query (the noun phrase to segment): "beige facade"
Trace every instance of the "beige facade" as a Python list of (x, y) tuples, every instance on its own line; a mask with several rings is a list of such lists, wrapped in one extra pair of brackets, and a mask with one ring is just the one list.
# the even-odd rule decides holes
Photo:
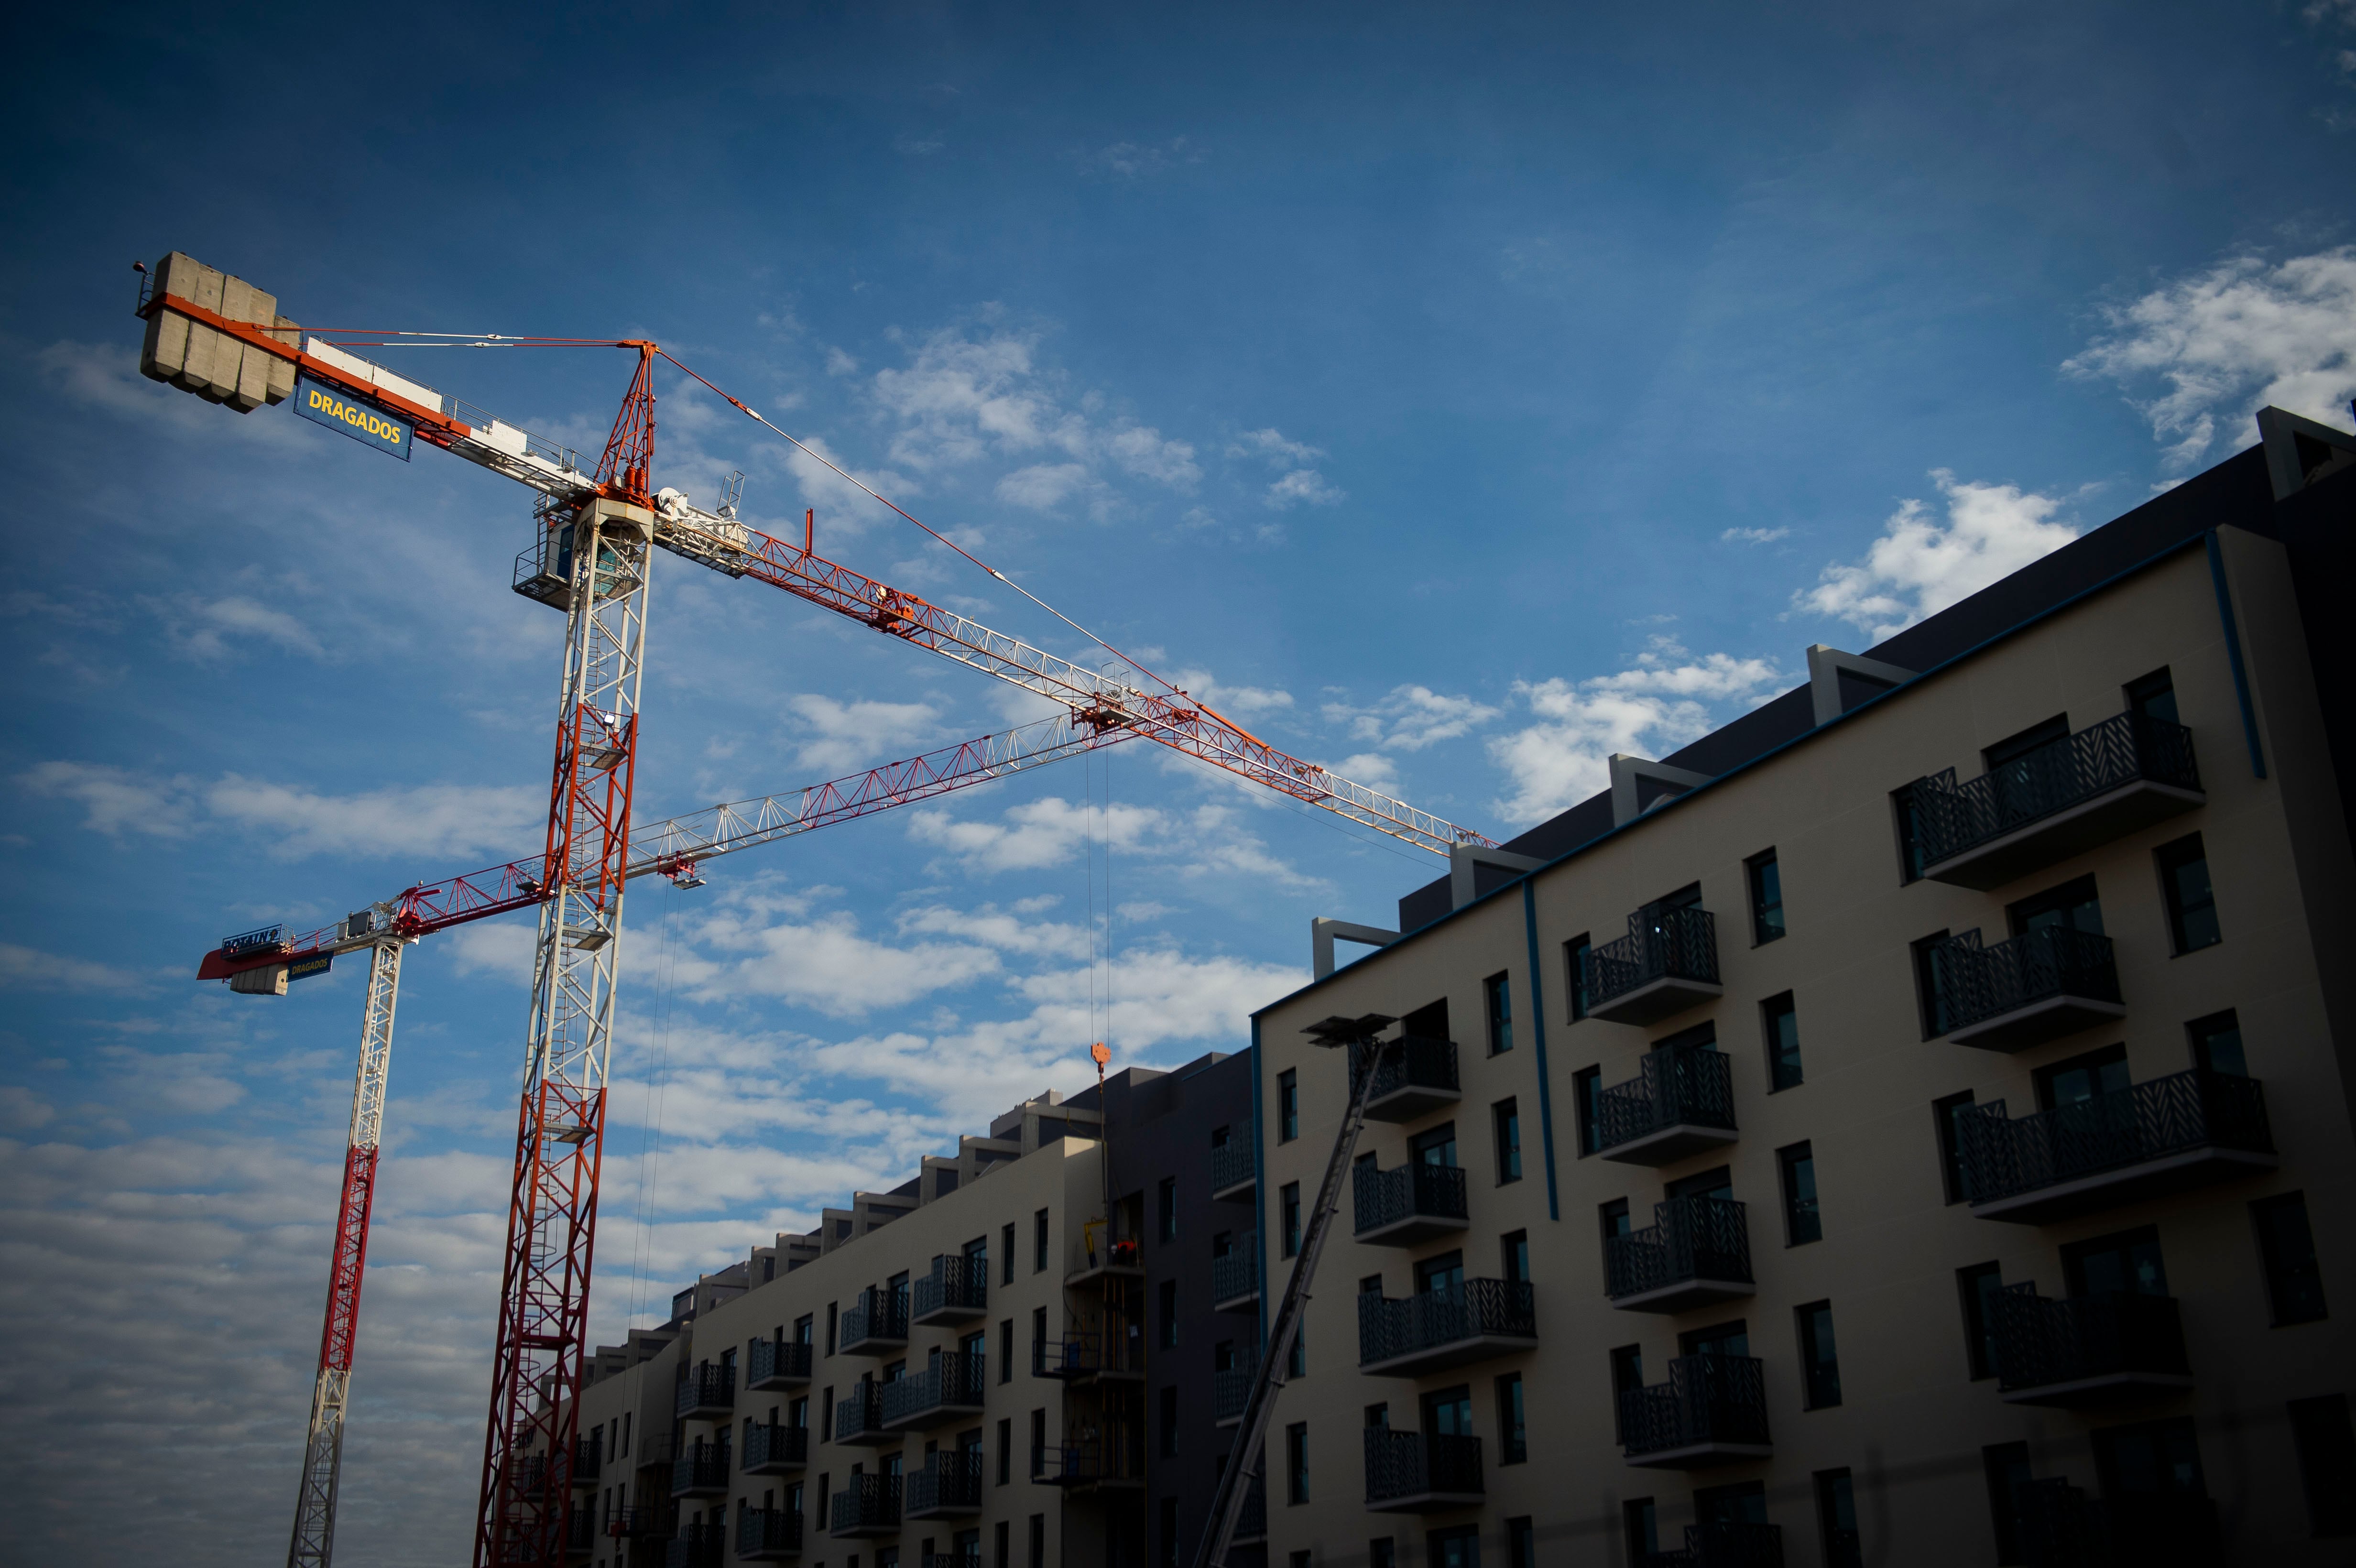
[[(2096, 1446), (2122, 1466), (2189, 1420), (2230, 1563), (2348, 1563), (2348, 1540), (2313, 1540), (2286, 1406), (2356, 1375), (2350, 1079), (2338, 1041), (2356, 1039), (2349, 953), (2356, 875), (2284, 548), (2252, 533), (2219, 529), (2263, 775), (2254, 768), (2211, 557), (2196, 540), (1654, 811), (1263, 1012), (1259, 1020), (1268, 1278), (1283, 1279), (1284, 1189), (1315, 1192), (1347, 1094), (1340, 1057), (1302, 1036), (1317, 1019), (1448, 1007), (1460, 1097), (1400, 1122), (1373, 1121), (1359, 1147), (1386, 1172), (1410, 1161), (1418, 1137), (1451, 1122), (1467, 1198), (1461, 1223), (1439, 1215), (1404, 1245), (1368, 1244), (1347, 1195), (1305, 1319), (1305, 1373), (1283, 1389), (1268, 1435), (1269, 1563), (1454, 1562), (1430, 1532), (1475, 1526), (1482, 1563), (1625, 1565), (1648, 1498), (1660, 1551), (1677, 1549), (1699, 1502), (1776, 1525), (1784, 1563), (1994, 1563), (2003, 1560), (1990, 1474), (2021, 1443), (2029, 1474), (2097, 1491)], [(1892, 791), (1951, 767), (1965, 781), (1987, 772), (1981, 751), (2063, 712), (2073, 733), (2121, 714), (2129, 683), (2165, 668), (2198, 758), (2200, 794), (2160, 820), (2092, 822), (2083, 844), (1981, 889), (1903, 877)], [(2044, 1188), (2045, 1207), (1957, 1200), (1934, 1104), (1965, 1093), (2018, 1120), (2039, 1109), (2039, 1071), (2119, 1043), (2135, 1085), (2193, 1069), (2187, 1023), (2232, 1011), (2270, 1129), (2270, 1149), (2196, 1147)], [(2015, 1025), (2069, 1031), (2012, 1051), (1926, 1036), (1913, 943), (1944, 931), (2006, 938), (2008, 906), (2091, 876), (2122, 1005)], [(2190, 1372), (2120, 1377), (2100, 1353), (2020, 1387), (1975, 1372), (1962, 1271), (1988, 1264), (2051, 1302), (2079, 1296), (2064, 1267), (2147, 1266), (2152, 1250), (2071, 1253), (2072, 1244), (2153, 1227)], [(1526, 1236), (1537, 1345), (1491, 1344), (1461, 1364), (1404, 1377), (1360, 1372), (1359, 1283), (1398, 1300), (1418, 1290), (1417, 1262), (1460, 1250), (1465, 1276), (1503, 1278), (1512, 1236)], [(1707, 1441), (1653, 1449), (1686, 1466), (1633, 1463), (1615, 1431), (1614, 1350), (1636, 1346), (1645, 1386), (1663, 1386), (1687, 1337), (1738, 1321), (1763, 1381), (1764, 1442)], [(1637, 909), (1696, 881), (1715, 925), (1719, 995), (1701, 987), (1645, 1024), (1572, 1018), (1568, 943), (1619, 938)], [(1750, 1275), (1618, 1306), (1606, 1295), (1604, 1206), (1623, 1200), (1641, 1229), (1674, 1183), (1723, 1165), (1744, 1211)], [(1650, 1147), (1684, 1149), (1661, 1165), (1581, 1149), (1581, 1071), (1608, 1087), (1639, 1081), (1651, 1046), (1706, 1024), (1730, 1074), (1734, 1130), (1670, 1133)], [(1365, 1431), (1381, 1405), (1395, 1433), (1451, 1425), (1458, 1406), (1423, 1402), (1462, 1387), (1482, 1447), (1477, 1497), (1437, 1478), (1395, 1511), (1370, 1505)], [(2302, 1192), (2330, 1317), (2277, 1327), (2252, 1204)], [(2177, 954), (2157, 850), (2200, 834), (2222, 941)], [(1808, 1146), (1822, 1238), (1790, 1244), (1782, 1151)], [(1789, 993), (1797, 1027), (1801, 1082), (1772, 1092), (1762, 1004)], [(1787, 934), (1755, 943), (1747, 861), (1773, 850)], [(1501, 1378), (1520, 1377), (1526, 1458), (1504, 1464)], [(1511, 1049), (1488, 1051), (1486, 980), (1509, 976)], [(1804, 1376), (1804, 1307), (1806, 1328), (1832, 1346), (1838, 1403)], [(1500, 1180), (1495, 1106), (1518, 1110), (1521, 1177)], [(1846, 1470), (1857, 1542), (1825, 1539), (1826, 1499)], [(1296, 1426), (1305, 1428), (1306, 1500), (1290, 1501)], [(1280, 1136), (1287, 1075), (1299, 1087), (1299, 1136)], [(1698, 1562), (1761, 1562), (1729, 1536)]]

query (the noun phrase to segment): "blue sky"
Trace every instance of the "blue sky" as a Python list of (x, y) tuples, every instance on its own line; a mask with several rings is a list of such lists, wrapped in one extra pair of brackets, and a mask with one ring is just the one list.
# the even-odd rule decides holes
[[(268, 1001), (193, 983), (195, 960), (224, 933), (270, 918), (317, 919), (536, 846), (562, 621), (505, 590), (530, 519), (523, 491), (435, 453), (402, 466), (273, 409), (241, 418), (137, 378), (129, 261), (178, 248), (261, 284), (305, 325), (653, 337), (1076, 618), (1288, 749), (1500, 837), (1592, 791), (1610, 750), (1657, 754), (1799, 679), (1808, 642), (1858, 648), (2248, 443), (2263, 400), (2345, 423), (2356, 380), (2356, 5), (1482, 7), (847, 7), (376, 15), (84, 8), (21, 24), (7, 187), (5, 637), (19, 691), (0, 763), (10, 896), (0, 917), (0, 1321), (11, 1344), (0, 1451), (30, 1500), (0, 1527), (0, 1559), (249, 1561), (284, 1541), (311, 1371), (360, 994), (356, 965)], [(1109, 1031), (1118, 1061), (1164, 1065), (1246, 1042), (1248, 1013), (1305, 977), (1310, 915), (1378, 922), (1438, 865), (1137, 745), (719, 863), (705, 890), (633, 894), (596, 1317), (604, 1337), (659, 1314), (669, 1285), (912, 1165), (1024, 1093), (1085, 1081), (1087, 1042)], [(407, 1565), (461, 1553), (475, 1477), (530, 938), (515, 922), (436, 937), (410, 955), (346, 1472), (342, 1563)], [(773, 592), (658, 560), (640, 798), (648, 817), (801, 784), (1032, 716), (1009, 691)], [(1078, 659), (1105, 656), (674, 378), (661, 381), (657, 476), (704, 503), (740, 468), (748, 517), (784, 532), (815, 506), (821, 551)], [(619, 354), (436, 351), (396, 367), (548, 436), (599, 443), (628, 376)]]

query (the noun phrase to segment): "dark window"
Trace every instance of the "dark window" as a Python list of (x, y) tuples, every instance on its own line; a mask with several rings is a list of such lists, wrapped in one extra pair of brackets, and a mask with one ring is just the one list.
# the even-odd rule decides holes
[(2071, 1243), (2062, 1248), (2062, 1261), (2069, 1295), (2078, 1297), (2120, 1293), (2159, 1296), (2169, 1294), (2157, 1229), (2147, 1226)]
[(1044, 1514), (1033, 1514), (1028, 1519), (1028, 1568), (1045, 1568), (1046, 1548), (1045, 1518)]
[(1891, 802), (1901, 864), (1901, 884), (1912, 882), (1921, 879), (1925, 862), (1922, 843), (1923, 824), (1921, 807), (1912, 784), (1891, 792)]
[(2173, 952), (2179, 955), (2220, 943), (2222, 934), (2201, 836), (2196, 833), (2161, 847), (2156, 853), (2169, 918)]
[(1397, 1568), (1397, 1559), (1395, 1539), (1390, 1537), (1371, 1539), (1368, 1543), (1368, 1568)]
[(837, 1342), (838, 1315), (838, 1304), (829, 1303), (827, 1312), (824, 1354), (830, 1357), (834, 1354)]
[(1365, 1406), (1364, 1416), (1365, 1425), (1371, 1430), (1389, 1430), (1389, 1407), (1387, 1402)]
[(999, 1381), (1001, 1384), (1011, 1381), (1013, 1363), (1013, 1319), (1002, 1319), (1000, 1328)]
[(1729, 1523), (1762, 1525), (1768, 1523), (1763, 1481), (1751, 1481), (1698, 1488), (1694, 1495), (1696, 1520), (1705, 1524)]
[(2156, 719), (2170, 723), (2179, 722), (2170, 671), (2164, 667), (2127, 685), (2124, 689), (2128, 709), (2142, 719)]
[(1428, 1537), (1428, 1559), (1430, 1568), (1480, 1568), (1480, 1538), (1478, 1526), (1461, 1526), (1430, 1531)]
[(1762, 944), (1784, 936), (1785, 928), (1779, 867), (1775, 851), (1770, 849), (1746, 862), (1754, 944)]
[(1520, 1372), (1499, 1376), (1495, 1381), (1499, 1430), (1500, 1465), (1524, 1464), (1527, 1456), (1523, 1381)]
[(1034, 1366), (1040, 1364), (1044, 1352), (1047, 1332), (1046, 1309), (1043, 1307), (1033, 1308), (1031, 1327)]
[(1949, 1205), (1963, 1201), (1969, 1193), (1962, 1160), (1961, 1117), (1973, 1114), (1974, 1096), (1967, 1091), (1933, 1102), (1933, 1115), (1945, 1201)]
[(2206, 1496), (2193, 1421), (2187, 1416), (2097, 1429), (2092, 1434), (2097, 1477), (2105, 1498), (2161, 1495), (2201, 1497)]
[(1647, 1564), (1658, 1552), (1658, 1531), (1655, 1499), (1644, 1498), (1626, 1500), (1622, 1505), (1622, 1521), (1628, 1561), (1633, 1564)]
[(1004, 1486), (1011, 1484), (1012, 1464), (1012, 1418), (1000, 1420), (997, 1424), (998, 1453), (997, 1456), (996, 1485)]
[(1967, 1362), (1971, 1380), (1977, 1381), (1995, 1375), (1997, 1368), (1989, 1310), (1993, 1296), (2002, 1284), (1999, 1264), (1993, 1262), (1957, 1270), (1956, 1275), (1966, 1335)]
[(1536, 1568), (1534, 1521), (1527, 1516), (1517, 1516), (1505, 1520), (1505, 1530), (1509, 1568)]
[(1281, 1240), (1281, 1255), (1289, 1259), (1298, 1253), (1301, 1242), (1301, 1189), (1299, 1183), (1287, 1183), (1280, 1190)]
[(1016, 1227), (1010, 1221), (1001, 1228), (1001, 1284), (1011, 1285), (1014, 1283)]
[(2320, 1538), (2356, 1536), (2356, 1427), (2352, 1427), (2346, 1394), (2336, 1393), (2290, 1402), (2287, 1409), (2307, 1500), (2312, 1535)]
[(1576, 1022), (1589, 1016), (1585, 977), (1585, 961), (1591, 946), (1590, 935), (1583, 933), (1564, 944), (1567, 975), (1566, 988), (1569, 1008), (1569, 1021)]
[(1582, 1157), (1597, 1152), (1599, 1147), (1600, 1125), (1601, 1069), (1598, 1065), (1579, 1071), (1573, 1078), (1573, 1094), (1580, 1151)]
[(2251, 1205), (2267, 1283), (2274, 1326), (2285, 1326), (2323, 1319), (2327, 1313), (2319, 1270), (2303, 1194), (2295, 1192), (2258, 1200)]
[(1454, 1168), (1458, 1163), (1455, 1127), (1451, 1122), (1416, 1135), (1409, 1141), (1409, 1159), (1430, 1167)]
[(1160, 1499), (1157, 1557), (1162, 1568), (1178, 1568), (1179, 1561), (1178, 1524), (1179, 1511), (1179, 1499), (1172, 1497)]
[(1830, 1303), (1819, 1302), (1797, 1308), (1800, 1346), (1807, 1407), (1812, 1410), (1838, 1405), (1842, 1401)]
[(2028, 1443), (2014, 1442), (1986, 1446), (1981, 1452), (1999, 1564), (2019, 1564), (2025, 1561), (2022, 1541), (2023, 1491), (2031, 1478)]
[(1030, 1474), (1034, 1479), (1045, 1474), (1045, 1453), (1047, 1437), (1046, 1411), (1042, 1407), (1031, 1412), (1030, 1430), (1031, 1448)]
[(1598, 1210), (1599, 1225), (1608, 1265), (1612, 1241), (1629, 1235), (1633, 1228), (1629, 1201), (1624, 1198), (1600, 1204)]
[(2000, 791), (2005, 783), (2026, 778), (2026, 770), (2013, 765), (2022, 757), (2068, 735), (2069, 731), (2066, 715), (2055, 715), (1983, 749), (1984, 764), (1988, 773), (1998, 775), (1997, 785)]
[(1399, 1020), (1402, 1038), (1419, 1038), (1438, 1040), (1450, 1040), (1453, 1039), (1449, 1019), (1449, 1009), (1446, 997), (1410, 1010)]
[(1493, 1125), (1497, 1168), (1497, 1181), (1501, 1185), (1519, 1180), (1522, 1176), (1521, 1148), (1516, 1099), (1509, 1098), (1493, 1106)]
[(994, 1568), (1012, 1568), (1010, 1540), (1011, 1521), (999, 1520), (994, 1526)]
[(2248, 1076), (2238, 1018), (2233, 1009), (2191, 1021), (2186, 1027), (2195, 1066), (2214, 1073), (2240, 1077)]
[(2098, 935), (2104, 933), (2095, 878), (2091, 873), (2007, 906), (2008, 933), (2016, 936), (2034, 931), (2053, 928), (2065, 929)]
[(1420, 1397), (1421, 1430), (1427, 1435), (1473, 1436), (1470, 1385), (1456, 1385), (1450, 1388), (1425, 1393)]
[(1665, 1195), (1672, 1200), (1696, 1197), (1706, 1198), (1732, 1199), (1730, 1167), (1722, 1166), (1690, 1175), (1665, 1184)]
[(1826, 1568), (1861, 1568), (1863, 1559), (1855, 1508), (1851, 1473), (1847, 1467), (1816, 1473), (1814, 1477), (1816, 1509)]
[(1162, 1349), (1174, 1349), (1179, 1339), (1179, 1321), (1177, 1302), (1178, 1280), (1171, 1279), (1159, 1283), (1157, 1309), (1159, 1343)]
[(1296, 1423), (1287, 1426), (1284, 1436), (1287, 1500), (1291, 1505), (1305, 1504), (1309, 1499), (1309, 1456), (1306, 1423)]
[(1912, 943), (1911, 950), (1922, 1035), (1926, 1040), (1944, 1034), (1952, 1027), (1944, 982), (1945, 963), (1943, 945), (1951, 934), (1944, 930)]
[(1462, 1251), (1457, 1249), (1414, 1264), (1415, 1289), (1420, 1294), (1440, 1294), (1461, 1293), (1464, 1283), (1465, 1275)]
[(1620, 1421), (1622, 1396), (1643, 1388), (1643, 1369), (1641, 1345), (1630, 1345), (1612, 1349), (1610, 1353), (1610, 1364), (1614, 1404), (1615, 1439), (1624, 1441)]
[(1160, 1240), (1164, 1243), (1174, 1243), (1178, 1238), (1178, 1219), (1177, 1185), (1174, 1178), (1164, 1178), (1159, 1185), (1158, 1192)]
[(1490, 1054), (1494, 1055), (1513, 1050), (1513, 1041), (1509, 974), (1501, 973), (1487, 978), (1483, 984)]
[(1278, 1074), (1278, 1115), (1280, 1141), (1290, 1141), (1299, 1136), (1299, 1094), (1296, 1072), (1290, 1069)]
[(1771, 1093), (1799, 1085), (1803, 1079), (1795, 1007), (1793, 994), (1788, 991), (1762, 1003), (1762, 1029), (1771, 1076)]
[(1777, 1151), (1788, 1243), (1794, 1246), (1821, 1240), (1823, 1235), (1811, 1144), (1806, 1141)]
[(2114, 1045), (2037, 1070), (2032, 1076), (2040, 1110), (2050, 1110), (2106, 1095), (2125, 1093), (2130, 1084), (2124, 1045)]
[(1160, 1390), (1159, 1403), (1159, 1452), (1162, 1458), (1172, 1458), (1177, 1456), (1179, 1430), (1179, 1390), (1173, 1385)]
[(1515, 1283), (1526, 1282), (1531, 1278), (1529, 1271), (1529, 1245), (1526, 1231), (1515, 1231), (1501, 1237), (1502, 1264), (1505, 1280)]
[(1306, 1376), (1305, 1345), (1305, 1322), (1297, 1323), (1287, 1365), (1287, 1377), (1296, 1379)]
[(817, 1496), (817, 1527), (822, 1531), (828, 1527), (830, 1474), (822, 1472), (819, 1478)]
[(1683, 1332), (1679, 1337), (1680, 1354), (1684, 1356), (1721, 1355), (1746, 1359), (1750, 1355), (1746, 1324), (1742, 1319), (1730, 1322)]
[(1046, 1271), (1049, 1262), (1050, 1215), (1048, 1210), (1043, 1209), (1034, 1213), (1034, 1251), (1033, 1274)]

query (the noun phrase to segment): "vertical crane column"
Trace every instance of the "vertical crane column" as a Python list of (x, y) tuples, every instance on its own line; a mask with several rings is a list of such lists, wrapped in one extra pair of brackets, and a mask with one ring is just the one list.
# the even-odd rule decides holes
[(403, 938), (380, 940), (371, 949), (370, 971), (321, 1350), (288, 1562), (289, 1568), (328, 1568), (331, 1556), (341, 1446), (378, 1159)]
[(564, 1560), (578, 1388), (584, 1346), (619, 949), (654, 515), (644, 502), (653, 426), (649, 344), (601, 467), (602, 493), (573, 511), (569, 622), (545, 863), (551, 896), (541, 904), (476, 1549), (477, 1568), (559, 1568)]

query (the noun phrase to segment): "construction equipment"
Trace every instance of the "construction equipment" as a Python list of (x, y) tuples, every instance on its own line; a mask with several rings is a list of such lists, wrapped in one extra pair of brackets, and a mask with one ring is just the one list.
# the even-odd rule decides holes
[(1379, 1065), (1397, 1041), (1382, 1042), (1375, 1037), (1398, 1019), (1371, 1013), (1355, 1019), (1331, 1017), (1305, 1030), (1319, 1046), (1345, 1051), (1351, 1094), (1317, 1197), (1306, 1221), (1294, 1266), (1280, 1302), (1248, 1394), (1235, 1445), (1222, 1469), (1194, 1568), (1223, 1568), (1253, 1480), (1258, 1478), (1266, 1433), (1290, 1361), (1323, 1249), (1340, 1203), (1343, 1185), (1365, 1121), (1365, 1112)]
[[(404, 462), (420, 443), (439, 447), (537, 490), (535, 541), (519, 559), (514, 590), (563, 611), (568, 620), (545, 849), (532, 893), (540, 921), (475, 1552), (477, 1568), (563, 1562), (574, 1403), (583, 1359), (636, 758), (649, 567), (657, 547), (732, 577), (749, 577), (1063, 704), (1076, 726), (1142, 736), (1436, 854), (1491, 840), (1271, 747), (1131, 660), (1116, 673), (1090, 670), (814, 554), (814, 517), (798, 549), (741, 524), (732, 492), (718, 510), (701, 511), (674, 489), (651, 490), (658, 357), (788, 442), (794, 438), (648, 341), (302, 329), (253, 286), (173, 252), (143, 278), (136, 313), (147, 323), (142, 373), (245, 411), (292, 396), (298, 413)], [(621, 348), (636, 355), (636, 372), (594, 470), (575, 453), (350, 352), (377, 343), (430, 341), (441, 346)], [(279, 991), (299, 965), (248, 965), (241, 989)], [(1044, 605), (997, 570), (974, 561), (996, 579)]]

